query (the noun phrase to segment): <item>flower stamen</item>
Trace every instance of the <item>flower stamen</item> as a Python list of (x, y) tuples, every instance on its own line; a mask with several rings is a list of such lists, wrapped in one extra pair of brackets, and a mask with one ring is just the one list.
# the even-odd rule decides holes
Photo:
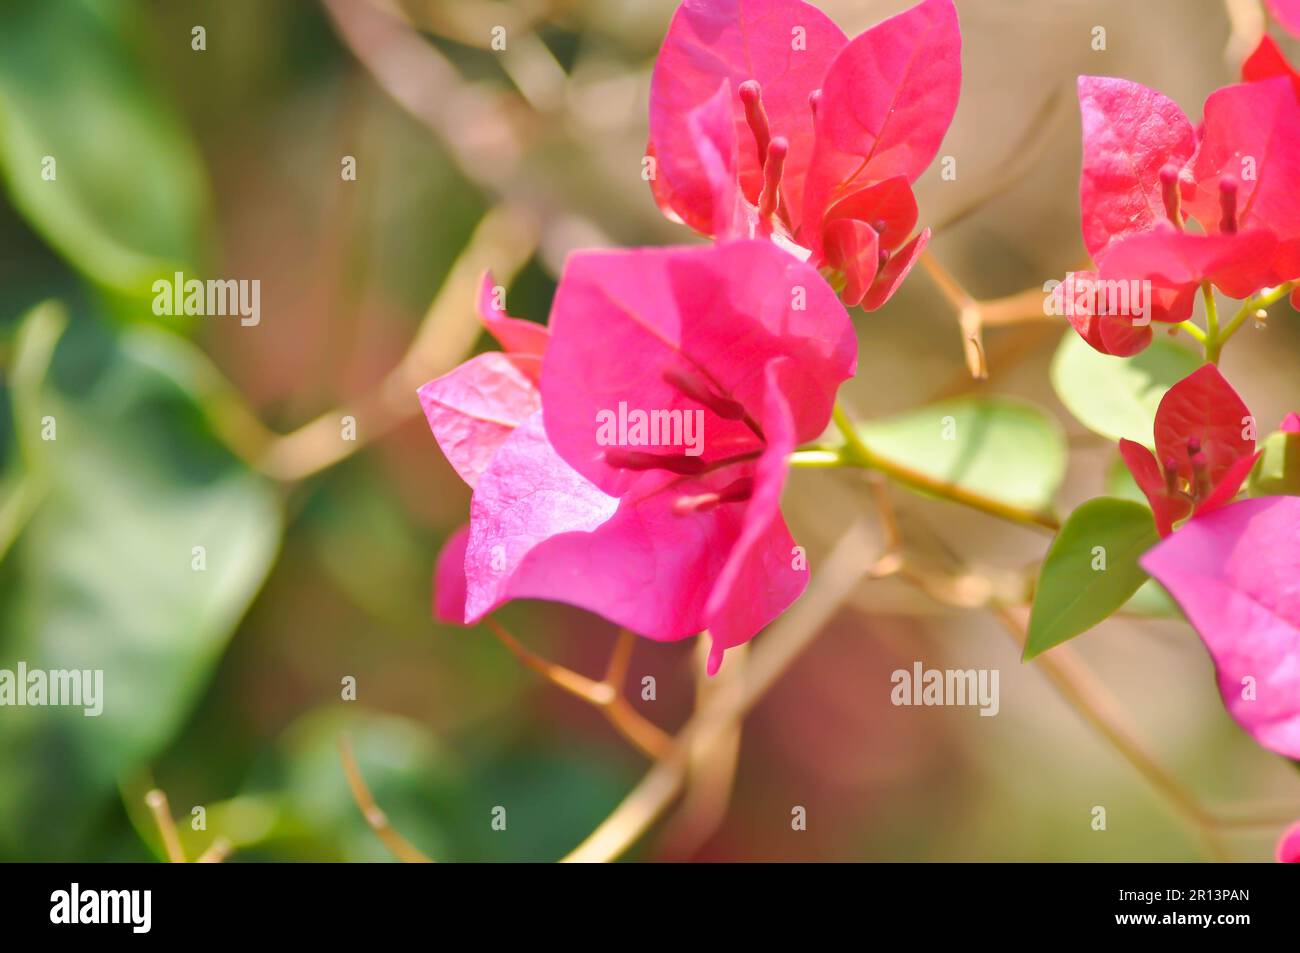
[(1171, 163), (1164, 166), (1160, 171), (1159, 176), (1162, 189), (1162, 197), (1168, 219), (1181, 231), (1184, 225), (1181, 210), (1181, 196), (1179, 188), (1179, 169)]
[(753, 492), (753, 478), (743, 477), (729, 484), (719, 491), (677, 498), (673, 505), (673, 510), (676, 515), (683, 516), (699, 512), (707, 512), (724, 503), (745, 501), (751, 497)]
[(754, 137), (760, 163), (765, 165), (771, 139), (768, 118), (762, 100), (761, 84), (754, 80), (747, 80), (738, 86), (738, 92), (743, 105), (747, 123)]
[(1234, 234), (1238, 231), (1237, 208), (1237, 200), (1239, 188), (1239, 184), (1236, 179), (1226, 175), (1219, 182), (1219, 197), (1222, 216), (1219, 225), (1222, 232), (1226, 234)]
[(788, 141), (783, 137), (778, 136), (771, 140), (763, 167), (764, 183), (759, 199), (759, 217), (765, 221), (769, 221), (778, 208), (780, 184), (786, 157), (788, 153)]

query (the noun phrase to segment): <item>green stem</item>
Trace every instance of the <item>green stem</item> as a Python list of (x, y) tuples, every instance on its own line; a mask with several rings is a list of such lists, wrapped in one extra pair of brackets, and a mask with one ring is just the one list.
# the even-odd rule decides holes
[(1219, 324), (1217, 306), (1212, 287), (1209, 281), (1204, 281), (1201, 286), (1202, 294), (1205, 302), (1206, 314), (1206, 328), (1204, 344), (1206, 361), (1217, 365), (1220, 357), (1222, 343), (1219, 337)]
[(811, 469), (831, 469), (851, 466), (839, 449), (831, 448), (813, 447), (793, 452), (788, 462), (793, 467)]
[(842, 405), (836, 403), (832, 417), (845, 442), (841, 448), (817, 447), (795, 452), (791, 458), (792, 465), (820, 468), (851, 467), (874, 470), (911, 488), (1019, 524), (1055, 531), (1059, 529), (1059, 522), (1053, 515), (1008, 504), (934, 477), (877, 454), (866, 445)]
[(1204, 331), (1189, 320), (1185, 320), (1176, 326), (1184, 331), (1201, 344), (1205, 345), (1207, 339)]
[(1291, 292), (1294, 287), (1294, 282), (1288, 282), (1274, 288), (1267, 289), (1259, 295), (1244, 302), (1240, 308), (1224, 328), (1219, 338), (1220, 348), (1235, 334), (1248, 318), (1252, 316), (1258, 310), (1267, 308)]

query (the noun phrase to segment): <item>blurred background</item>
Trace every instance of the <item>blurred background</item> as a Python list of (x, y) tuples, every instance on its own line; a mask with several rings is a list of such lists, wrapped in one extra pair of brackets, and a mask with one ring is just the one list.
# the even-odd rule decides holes
[[(0, 708), (0, 859), (146, 860), (162, 856), (142, 795), (156, 784), (167, 791), (191, 857), (224, 835), (238, 860), (386, 860), (349, 794), (334, 742), (346, 730), (377, 801), (416, 847), (441, 860), (556, 860), (581, 842), (638, 782), (648, 765), (594, 710), (527, 671), (486, 629), (460, 630), (431, 621), (431, 570), (442, 541), (467, 519), (469, 491), (444, 461), (419, 411), (414, 388), (490, 344), (471, 309), (478, 272), (493, 267), (516, 315), (544, 322), (563, 257), (574, 247), (695, 242), (660, 216), (641, 177), (650, 68), (675, 4), (661, 0), (6, 0), (0, 17), (0, 668), (103, 668), (107, 699), (99, 719), (68, 708)], [(724, 732), (674, 806), (627, 855), (644, 860), (1097, 860), (1268, 859), (1280, 826), (1227, 832), (1212, 849), (1060, 696), (988, 612), (944, 606), (899, 580), (858, 583), (737, 731)], [(1073, 84), (1078, 73), (1120, 75), (1164, 90), (1196, 120), (1205, 94), (1233, 79), (1259, 7), (1251, 0), (962, 0), (963, 99), (941, 154), (956, 157), (956, 180), (942, 181), (937, 163), (918, 183), (923, 221), (943, 226), (931, 247), (942, 265), (979, 299), (1016, 294), (1085, 264), (1076, 207), (1080, 140)], [(1124, 617), (1077, 639), (1073, 647), (1157, 761), (1209, 805), (1300, 804), (1295, 768), (1254, 745), (1224, 713), (1197, 636), (1180, 620)], [(1114, 452), (1072, 420), (1048, 385), (1064, 322), (1039, 320), (986, 330), (989, 381), (971, 381), (953, 307), (920, 268), (884, 311), (855, 315), (863, 356), (845, 399), (863, 418), (895, 413), (943, 395), (1008, 394), (1032, 400), (1058, 421), (1071, 449), (1060, 512), (1102, 492)], [(977, 588), (1041, 559), (1047, 537), (898, 490), (891, 492), (910, 551)], [(1232, 346), (1224, 367), (1266, 429), (1300, 403), (1295, 315), (1281, 317)], [(814, 570), (855, 517), (877, 532), (863, 481), (850, 475), (797, 471), (786, 492), (786, 515)], [(611, 624), (565, 606), (522, 602), (499, 614), (512, 633), (545, 656), (598, 678), (615, 641)], [(695, 646), (637, 641), (627, 680), (634, 706), (666, 729), (681, 726), (703, 694)], [(891, 671), (925, 666), (1000, 670), (1001, 713), (890, 706)], [(261, 281), (261, 320), (154, 315), (152, 281), (175, 274)], [(907, 5), (893, 0), (827, 0), (820, 5), (851, 35)], [(793, 807), (806, 808), (807, 830), (791, 829)], [(656, 677), (657, 699), (640, 698), (645, 675)], [(507, 830), (491, 829), (496, 806), (508, 809)], [(1107, 830), (1093, 830), (1093, 807), (1106, 807)]]

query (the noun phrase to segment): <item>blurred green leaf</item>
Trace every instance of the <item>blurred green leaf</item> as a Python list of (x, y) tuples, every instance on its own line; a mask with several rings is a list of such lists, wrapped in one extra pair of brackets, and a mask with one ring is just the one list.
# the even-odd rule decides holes
[(340, 591), (346, 593), (354, 603), (395, 631), (413, 630), (424, 639), (428, 633), (431, 566), (429, 543), (417, 536), (414, 525), (387, 484), (372, 468), (354, 462), (335, 469), (314, 496), (303, 514), (302, 526), (309, 536), (318, 559)]
[[(283, 807), (282, 831), (310, 832), (312, 849), (338, 859), (370, 861), (393, 859), (363, 819), (345, 780), (337, 745), (339, 734), (346, 733), (363, 777), (376, 802), (399, 834), (435, 860), (551, 861), (559, 858), (581, 842), (622, 799), (629, 783), (621, 760), (600, 749), (581, 749), (568, 740), (560, 750), (535, 743), (479, 746), (464, 765), (415, 722), (358, 708), (352, 703), (340, 702), (314, 711), (289, 729), (282, 744), (283, 766), (273, 788)], [(504, 808), (505, 829), (492, 825)]]
[[(467, 834), (473, 838), (465, 857), (493, 861), (549, 862), (559, 860), (585, 840), (618, 805), (636, 776), (627, 774), (628, 760), (610, 756), (608, 750), (575, 745), (571, 740), (561, 745), (532, 744), (528, 749), (509, 750), (491, 762), (476, 762), (471, 797), (466, 800), (462, 823)], [(507, 825), (504, 830), (495, 830), (490, 823), (497, 808), (505, 808)]]
[[(53, 417), (56, 439), (41, 442), (41, 503), (0, 569), (0, 667), (13, 669), (21, 659), (31, 669), (103, 670), (103, 714), (87, 718), (81, 708), (15, 707), (0, 717), (0, 762), (6, 767), (0, 788), (0, 852), (54, 858), (74, 844), (113, 796), (115, 779), (135, 772), (174, 736), (202, 690), (229, 637), (272, 565), (283, 524), (277, 490), (233, 458), (215, 439), (193, 397), (185, 373), (191, 344), (155, 329), (135, 328), (108, 339), (76, 340), (82, 334), (103, 334), (89, 320), (71, 326), (55, 356), (50, 382), (34, 400), (37, 410), (15, 405), (19, 434)], [(60, 361), (80, 350), (93, 351), (98, 367)], [(200, 545), (206, 569), (194, 569)]]
[(1300, 495), (1300, 433), (1278, 431), (1269, 435), (1263, 443), (1262, 454), (1249, 477), (1248, 492), (1251, 497), (1286, 495)]
[(423, 727), (406, 719), (356, 708), (355, 704), (341, 701), (334, 707), (322, 707), (296, 722), (286, 734), (282, 746), (285, 762), (278, 789), (285, 810), (302, 830), (311, 833), (318, 846), (344, 861), (381, 861), (394, 859), (365, 821), (351, 793), (342, 766), (338, 744), (341, 733), (346, 735), (363, 779), (377, 803), (400, 834), (429, 857), (446, 860), (451, 849), (447, 829), (448, 816), (464, 789), (459, 770)]
[(1184, 619), (1181, 609), (1160, 583), (1153, 578), (1148, 578), (1124, 605), (1121, 611), (1134, 615), (1158, 618)]
[[(13, 204), (59, 253), (98, 285), (134, 302), (151, 296), (152, 281), (194, 266), (201, 254), (208, 209), (205, 176), (196, 150), (180, 121), (141, 67), (142, 55), (132, 44), (149, 22), (143, 8), (125, 0), (8, 0), (0, 14), (0, 166)], [(53, 159), (53, 177), (48, 179), (47, 157)]]
[(1147, 499), (1138, 486), (1127, 466), (1122, 458), (1116, 455), (1108, 467), (1105, 476), (1105, 489), (1108, 496), (1131, 501), (1144, 505), (1149, 505)]
[(33, 310), (19, 325), (15, 336), (13, 361), (8, 373), (10, 400), (15, 421), (25, 421), (28, 425), (15, 428), (13, 453), (5, 455), (14, 457), (22, 464), (12, 472), (6, 472), (0, 492), (0, 561), (4, 558), (19, 533), (34, 513), (44, 488), (40, 433), (42, 416), (38, 409), (39, 395), (55, 348), (66, 327), (67, 317), (63, 309), (52, 303), (46, 303)]
[(1030, 404), (1002, 397), (957, 399), (932, 405), (894, 417), (862, 423), (857, 429), (872, 453), (934, 478), (1018, 507), (1041, 509), (1048, 507), (1065, 473), (1067, 447), (1059, 426), (1049, 414)]
[(1148, 577), (1138, 564), (1138, 558), (1159, 540), (1149, 508), (1130, 501), (1101, 497), (1082, 504), (1070, 516), (1058, 534), (1043, 563), (1036, 589), (1024, 654), (1025, 661), (1095, 626), (1124, 605)]
[(1198, 355), (1168, 339), (1158, 338), (1145, 350), (1133, 357), (1121, 358), (1101, 354), (1093, 349), (1075, 332), (1071, 331), (1064, 336), (1052, 362), (1051, 381), (1058, 397), (1070, 412), (1088, 429), (1111, 440), (1126, 438), (1150, 447), (1154, 446), (1153, 424), (1156, 409), (1168, 388), (1197, 369), (1202, 361)]

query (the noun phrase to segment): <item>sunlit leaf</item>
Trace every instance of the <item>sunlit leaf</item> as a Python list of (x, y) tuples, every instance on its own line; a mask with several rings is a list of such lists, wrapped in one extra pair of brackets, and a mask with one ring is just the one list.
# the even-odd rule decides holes
[(1300, 433), (1279, 431), (1269, 435), (1262, 444), (1262, 453), (1249, 479), (1248, 488), (1249, 495), (1253, 497), (1285, 495), (1300, 495)]
[(1001, 397), (958, 399), (929, 406), (894, 417), (863, 423), (858, 432), (874, 454), (938, 480), (1010, 505), (1032, 509), (1045, 509), (1051, 502), (1065, 472), (1067, 448), (1059, 426), (1051, 416), (1033, 405)]
[(0, 33), (0, 169), (13, 204), (60, 254), (99, 285), (135, 302), (149, 296), (152, 281), (189, 267), (201, 257), (207, 202), (205, 178), (196, 150), (176, 115), (159, 92), (162, 87), (142, 72), (139, 51), (133, 48), (148, 25), (148, 15), (134, 3), (97, 0), (8, 0)]
[(1065, 335), (1052, 361), (1051, 378), (1056, 394), (1069, 411), (1088, 429), (1108, 439), (1125, 438), (1154, 448), (1154, 421), (1156, 408), (1167, 390), (1200, 366), (1201, 360), (1195, 353), (1165, 338), (1157, 337), (1147, 349), (1132, 357), (1122, 358), (1102, 354), (1094, 350), (1072, 330)]
[(36, 399), (39, 417), (19, 407), (15, 430), (40, 432), (45, 416), (56, 422), (55, 440), (40, 440), (40, 503), (0, 569), (0, 668), (102, 670), (103, 714), (88, 718), (80, 707), (14, 707), (0, 719), (0, 763), (5, 764), (5, 782), (0, 787), (0, 816), (19, 820), (0, 827), (0, 852), (49, 858), (69, 848), (114, 795), (115, 780), (135, 773), (175, 735), (199, 696), (227, 640), (270, 569), (279, 542), (282, 518), (275, 488), (240, 464), (213, 438), (183, 373), (188, 342), (144, 327), (107, 339), (88, 321), (72, 325), (56, 353), (49, 381)]

